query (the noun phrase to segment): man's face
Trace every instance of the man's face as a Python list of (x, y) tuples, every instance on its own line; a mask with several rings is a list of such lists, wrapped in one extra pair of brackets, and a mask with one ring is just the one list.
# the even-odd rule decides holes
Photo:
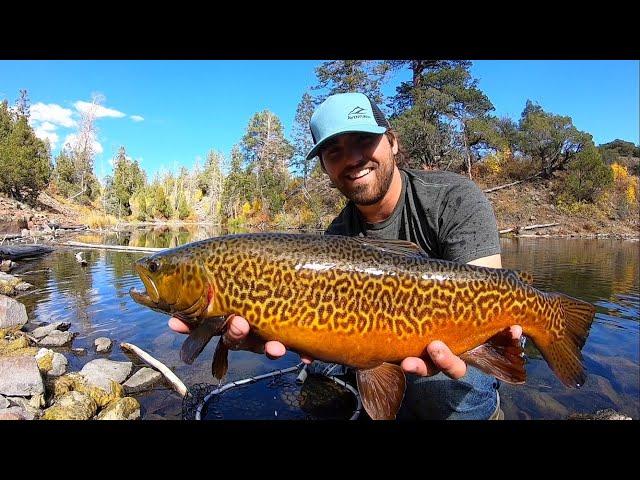
[(329, 177), (340, 191), (349, 199), (360, 205), (373, 205), (382, 199), (391, 185), (395, 165), (394, 156), (397, 152), (397, 141), (392, 146), (385, 134), (346, 133), (334, 138), (323, 147), (320, 153), (321, 160)]

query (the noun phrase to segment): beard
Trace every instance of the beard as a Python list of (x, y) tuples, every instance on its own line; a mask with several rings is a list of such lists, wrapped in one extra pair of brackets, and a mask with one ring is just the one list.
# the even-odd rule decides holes
[[(375, 204), (383, 199), (390, 187), (393, 177), (395, 162), (392, 155), (389, 160), (377, 164), (375, 168), (368, 175), (373, 175), (373, 181), (363, 185), (346, 185), (344, 181), (334, 182), (339, 191), (348, 199), (359, 205), (367, 206)], [(366, 166), (365, 162), (362, 166), (351, 170), (356, 171)]]

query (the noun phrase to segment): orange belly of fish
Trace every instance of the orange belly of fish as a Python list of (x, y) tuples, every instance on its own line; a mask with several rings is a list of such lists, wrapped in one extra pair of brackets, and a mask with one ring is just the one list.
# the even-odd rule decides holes
[(479, 327), (472, 327), (461, 322), (445, 321), (437, 327), (432, 326), (425, 334), (414, 333), (398, 334), (390, 330), (374, 330), (363, 332), (325, 328), (319, 329), (312, 326), (298, 326), (292, 321), (286, 322), (270, 321), (254, 322), (250, 313), (244, 315), (252, 326), (252, 330), (265, 341), (275, 340), (281, 342), (289, 349), (322, 361), (341, 364), (359, 368), (372, 368), (384, 362), (397, 363), (408, 357), (426, 357), (426, 348), (431, 341), (438, 340), (444, 342), (454, 354), (459, 355), (484, 343), (492, 336), (511, 325), (513, 320), (507, 317), (496, 319)]

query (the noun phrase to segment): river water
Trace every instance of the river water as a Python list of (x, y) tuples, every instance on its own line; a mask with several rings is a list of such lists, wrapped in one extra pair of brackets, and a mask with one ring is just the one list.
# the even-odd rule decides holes
[[(522, 385), (501, 384), (500, 391), (505, 419), (562, 419), (573, 413), (592, 413), (599, 409), (612, 408), (636, 419), (640, 418), (640, 371), (639, 360), (640, 338), (639, 242), (610, 240), (527, 238), (514, 239), (502, 238), (503, 266), (529, 272), (534, 276), (536, 287), (546, 291), (558, 291), (593, 303), (597, 308), (597, 314), (583, 351), (584, 362), (588, 373), (586, 384), (580, 389), (567, 389), (558, 381), (531, 342), (527, 342), (527, 383)], [(60, 248), (50, 255), (22, 264), (13, 272), (36, 287), (18, 299), (26, 305), (30, 320), (36, 322), (66, 321), (71, 323), (70, 331), (79, 332), (72, 346), (87, 348), (87, 356), (76, 356), (69, 350), (61, 349), (69, 361), (68, 371), (77, 371), (88, 361), (100, 357), (142, 365), (141, 361), (124, 353), (117, 345), (121, 342), (129, 342), (137, 345), (170, 367), (188, 385), (213, 382), (210, 371), (213, 348), (210, 344), (191, 366), (183, 364), (179, 357), (179, 349), (185, 337), (168, 329), (167, 316), (138, 305), (127, 294), (131, 286), (143, 290), (142, 283), (132, 269), (132, 263), (146, 253), (103, 250), (83, 250), (88, 265), (83, 267), (75, 259), (76, 248)], [(199, 227), (183, 229), (148, 228), (105, 235), (87, 234), (79, 236), (75, 240), (92, 243), (153, 247), (171, 247), (221, 234), (218, 230)], [(292, 352), (277, 361), (249, 352), (230, 352), (227, 382), (298, 364), (300, 358)], [(181, 419), (181, 398), (164, 383), (136, 397), (141, 402), (143, 419)], [(111, 338), (115, 344), (110, 354), (96, 354), (93, 345), (94, 339), (105, 336)]]

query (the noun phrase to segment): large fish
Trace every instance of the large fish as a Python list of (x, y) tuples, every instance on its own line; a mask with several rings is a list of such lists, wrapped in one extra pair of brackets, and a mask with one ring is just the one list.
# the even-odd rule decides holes
[[(190, 364), (214, 336), (223, 334), (229, 314), (240, 314), (250, 323), (252, 332), (265, 341), (278, 340), (289, 349), (322, 361), (339, 363), (355, 368), (358, 387), (365, 410), (373, 419), (393, 419), (404, 397), (406, 378), (399, 364), (406, 356), (427, 358), (426, 347), (433, 340), (441, 340), (466, 362), (509, 383), (523, 383), (526, 377), (522, 347), (498, 340), (504, 336), (496, 335), (512, 325), (520, 325), (561, 381), (569, 387), (579, 387), (585, 380), (581, 354), (596, 309), (591, 304), (559, 293), (545, 293), (533, 287), (530, 275), (505, 269), (494, 269), (427, 258), (419, 247), (411, 242), (375, 240), (369, 238), (299, 234), (260, 233), (222, 236), (177, 247), (138, 260), (134, 265), (146, 288), (144, 294), (131, 289), (130, 294), (138, 303), (181, 319), (195, 328), (181, 348), (181, 359)], [(221, 340), (217, 345), (212, 368), (214, 376), (221, 379), (227, 371), (228, 346)]]

